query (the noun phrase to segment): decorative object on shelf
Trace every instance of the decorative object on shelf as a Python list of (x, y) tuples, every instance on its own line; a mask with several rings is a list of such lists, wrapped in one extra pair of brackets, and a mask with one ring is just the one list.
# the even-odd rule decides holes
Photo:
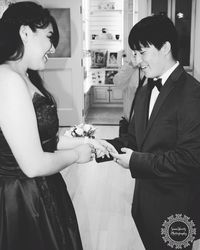
[(114, 52), (109, 51), (107, 54), (107, 61), (106, 65), (107, 67), (116, 68), (121, 67), (122, 61), (122, 51)]
[(94, 68), (99, 68), (104, 67), (106, 66), (107, 50), (104, 50), (98, 49), (96, 50), (91, 50), (91, 67)]
[(107, 28), (102, 28), (101, 31), (101, 33), (94, 38), (96, 38), (102, 40), (108, 40), (109, 38), (109, 40), (113, 39), (113, 35), (112, 34), (108, 32)]
[(111, 85), (115, 84), (113, 82), (113, 78), (116, 73), (118, 73), (118, 71), (116, 70), (106, 70), (105, 73), (105, 84), (108, 85), (113, 84)]
[(105, 71), (103, 70), (96, 70), (92, 72), (91, 72), (90, 76), (91, 80), (91, 83), (94, 85), (100, 85), (104, 84), (105, 80)]
[(82, 137), (95, 138), (95, 136), (94, 136), (96, 128), (92, 125), (91, 124), (87, 124), (81, 123), (81, 124), (73, 126), (74, 127), (70, 128), (69, 132), (67, 131), (68, 132), (64, 135), (68, 135), (70, 131), (70, 134), (74, 137)]
[(93, 34), (91, 36), (92, 40), (96, 40), (94, 39), (99, 35)]
[(115, 36), (116, 40), (119, 40), (120, 36), (121, 35), (117, 34)]
[(115, 2), (111, 1), (109, 1), (103, 0), (103, 2), (102, 0), (98, 6), (98, 9), (101, 10), (114, 10), (115, 8)]

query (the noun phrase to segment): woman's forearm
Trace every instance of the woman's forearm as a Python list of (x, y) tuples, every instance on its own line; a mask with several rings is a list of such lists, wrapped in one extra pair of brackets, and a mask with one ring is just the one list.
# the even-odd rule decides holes
[(64, 150), (56, 151), (52, 153), (46, 152), (41, 152), (41, 154), (38, 154), (36, 158), (32, 158), (31, 164), (30, 161), (27, 165), (25, 161), (19, 163), (22, 170), (28, 177), (32, 178), (40, 176), (45, 176), (54, 174), (59, 172), (68, 166), (72, 165), (72, 164), (77, 162), (79, 159), (79, 154), (77, 150)]
[(71, 149), (78, 146), (82, 144), (84, 144), (84, 138), (82, 137), (71, 137), (63, 135), (61, 135), (60, 137), (59, 135), (59, 140), (57, 145), (57, 149), (60, 150), (67, 149)]

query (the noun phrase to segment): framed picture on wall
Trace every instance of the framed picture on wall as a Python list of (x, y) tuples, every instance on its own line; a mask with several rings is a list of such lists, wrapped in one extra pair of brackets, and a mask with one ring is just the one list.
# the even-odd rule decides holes
[(91, 67), (94, 68), (98, 68), (105, 67), (106, 65), (107, 50), (103, 50), (97, 49), (99, 50), (91, 50)]
[(122, 63), (122, 51), (114, 52), (108, 51), (107, 57), (107, 61), (106, 65), (107, 67), (116, 68), (120, 67)]
[(107, 85), (111, 85), (109, 84), (113, 85), (114, 84), (113, 81), (113, 77), (114, 77), (117, 72), (118, 74), (118, 71), (116, 70), (106, 70), (105, 73), (105, 84)]
[(68, 8), (49, 8), (49, 10), (52, 15), (55, 19), (57, 23), (59, 31), (59, 42), (57, 47), (55, 53), (51, 54), (49, 54), (49, 57), (58, 58), (72, 57), (71, 56), (71, 32), (70, 13), (70, 9)]

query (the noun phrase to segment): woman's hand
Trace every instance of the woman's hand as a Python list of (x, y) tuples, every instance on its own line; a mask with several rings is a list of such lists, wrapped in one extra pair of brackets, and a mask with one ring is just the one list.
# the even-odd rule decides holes
[(103, 140), (97, 139), (90, 139), (89, 138), (88, 143), (92, 145), (95, 149), (96, 156), (97, 158), (102, 157), (105, 155), (108, 157), (110, 157), (109, 152), (109, 148), (113, 150), (113, 152), (117, 152), (113, 146), (109, 143)]
[(118, 153), (114, 146), (105, 140), (100, 139), (100, 140), (97, 141), (109, 152), (107, 153), (109, 153), (112, 154), (110, 153), (118, 154)]
[(129, 168), (129, 164), (131, 156), (134, 151), (128, 148), (122, 148), (121, 151), (125, 153), (122, 154), (111, 153), (112, 157), (113, 156), (115, 162), (122, 166), (123, 167), (127, 169)]
[(94, 147), (89, 144), (83, 144), (81, 145), (76, 147), (73, 149), (77, 152), (78, 156), (78, 160), (76, 162), (80, 164), (81, 163), (86, 163), (92, 160), (93, 160), (95, 151)]

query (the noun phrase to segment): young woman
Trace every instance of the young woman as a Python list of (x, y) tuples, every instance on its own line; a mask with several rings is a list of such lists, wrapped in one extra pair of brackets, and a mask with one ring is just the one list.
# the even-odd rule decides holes
[[(19, 2), (9, 6), (0, 20), (0, 249), (5, 250), (78, 250), (82, 249), (78, 226), (74, 210), (64, 182), (59, 171), (74, 163), (84, 163), (92, 160), (94, 147), (89, 144), (84, 144), (82, 139), (74, 138), (58, 137), (58, 120), (55, 101), (44, 87), (37, 71), (44, 69), (49, 53), (53, 53), (58, 43), (59, 37), (58, 29), (55, 21), (47, 9), (33, 2)], [(95, 142), (96, 148), (102, 153), (106, 151)]]

